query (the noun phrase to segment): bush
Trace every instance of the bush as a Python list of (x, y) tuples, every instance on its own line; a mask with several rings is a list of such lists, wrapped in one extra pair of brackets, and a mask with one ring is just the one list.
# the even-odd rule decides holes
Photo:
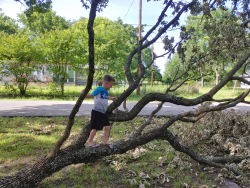
[(60, 94), (60, 90), (58, 86), (54, 83), (53, 82), (49, 82), (49, 86), (48, 87), (50, 96), (51, 95), (55, 95)]

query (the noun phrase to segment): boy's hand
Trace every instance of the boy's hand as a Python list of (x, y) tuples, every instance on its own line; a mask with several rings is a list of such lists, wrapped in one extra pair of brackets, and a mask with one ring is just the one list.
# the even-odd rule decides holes
[(116, 97), (110, 97), (111, 100), (114, 101), (116, 100)]
[(80, 93), (80, 94), (84, 94), (85, 92), (84, 88)]

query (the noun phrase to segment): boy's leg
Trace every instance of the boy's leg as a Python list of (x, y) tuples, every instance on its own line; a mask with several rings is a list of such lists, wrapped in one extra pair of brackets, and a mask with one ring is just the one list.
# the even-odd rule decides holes
[(94, 145), (95, 143), (94, 144), (93, 140), (96, 134), (97, 130), (96, 129), (92, 129), (90, 133), (89, 138), (87, 142), (88, 145)]
[(110, 144), (108, 141), (109, 134), (111, 126), (105, 126), (104, 131), (103, 141), (103, 145), (107, 145)]

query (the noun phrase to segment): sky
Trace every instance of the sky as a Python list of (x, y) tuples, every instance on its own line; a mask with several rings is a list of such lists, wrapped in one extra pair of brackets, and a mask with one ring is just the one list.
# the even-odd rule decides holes
[[(97, 17), (105, 17), (113, 21), (117, 20), (118, 18), (122, 19), (124, 23), (128, 24), (132, 24), (137, 27), (139, 23), (139, 0), (110, 0), (108, 6), (103, 11), (99, 13), (97, 11)], [(82, 3), (78, 0), (52, 0), (52, 8), (56, 13), (58, 15), (63, 17), (67, 20), (77, 20), (81, 17), (89, 17), (89, 8), (87, 11), (83, 6), (82, 8)], [(142, 24), (147, 24), (145, 31), (150, 30), (151, 26), (155, 24), (160, 14), (163, 9), (163, 1), (153, 1), (147, 2), (147, 0), (142, 0)], [(12, 0), (0, 0), (0, 7), (3, 13), (11, 18), (18, 19), (17, 14), (25, 10), (25, 7), (19, 3)], [(159, 39), (154, 45), (154, 51), (158, 56), (164, 53), (163, 45)], [(155, 62), (161, 70), (161, 73), (163, 74), (165, 68), (165, 64), (167, 60), (167, 57), (161, 57), (163, 58), (158, 58)], [(179, 34), (178, 30), (174, 32), (168, 33), (168, 36), (173, 36), (178, 40)], [(184, 15), (182, 19), (183, 21), (187, 15)], [(142, 35), (147, 33), (144, 32)]]

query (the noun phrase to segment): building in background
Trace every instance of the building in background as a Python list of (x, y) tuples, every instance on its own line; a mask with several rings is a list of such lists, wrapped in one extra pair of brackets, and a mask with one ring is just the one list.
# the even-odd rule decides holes
[[(42, 65), (40, 68), (40, 70), (35, 71), (30, 75), (30, 79), (31, 83), (39, 85), (46, 84), (47, 84), (50, 82), (58, 82), (58, 79), (57, 79), (55, 74), (50, 70), (50, 66), (48, 65)], [(86, 85), (86, 77), (82, 74), (78, 72), (83, 72), (85, 71), (83, 70), (88, 68), (88, 65), (85, 65), (83, 68), (80, 64), (80, 69), (82, 69), (81, 71), (77, 72), (72, 68), (69, 66), (67, 66), (67, 72), (69, 76), (69, 78), (65, 80), (65, 85)], [(5, 82), (9, 83), (13, 82), (13, 76), (9, 76), (8, 74), (4, 74), (0, 75), (0, 84), (4, 84)], [(104, 65), (106, 66), (95, 66), (96, 71), (97, 70), (99, 69), (103, 69), (107, 70), (108, 68), (108, 66)], [(99, 84), (95, 80), (93, 84)]]

